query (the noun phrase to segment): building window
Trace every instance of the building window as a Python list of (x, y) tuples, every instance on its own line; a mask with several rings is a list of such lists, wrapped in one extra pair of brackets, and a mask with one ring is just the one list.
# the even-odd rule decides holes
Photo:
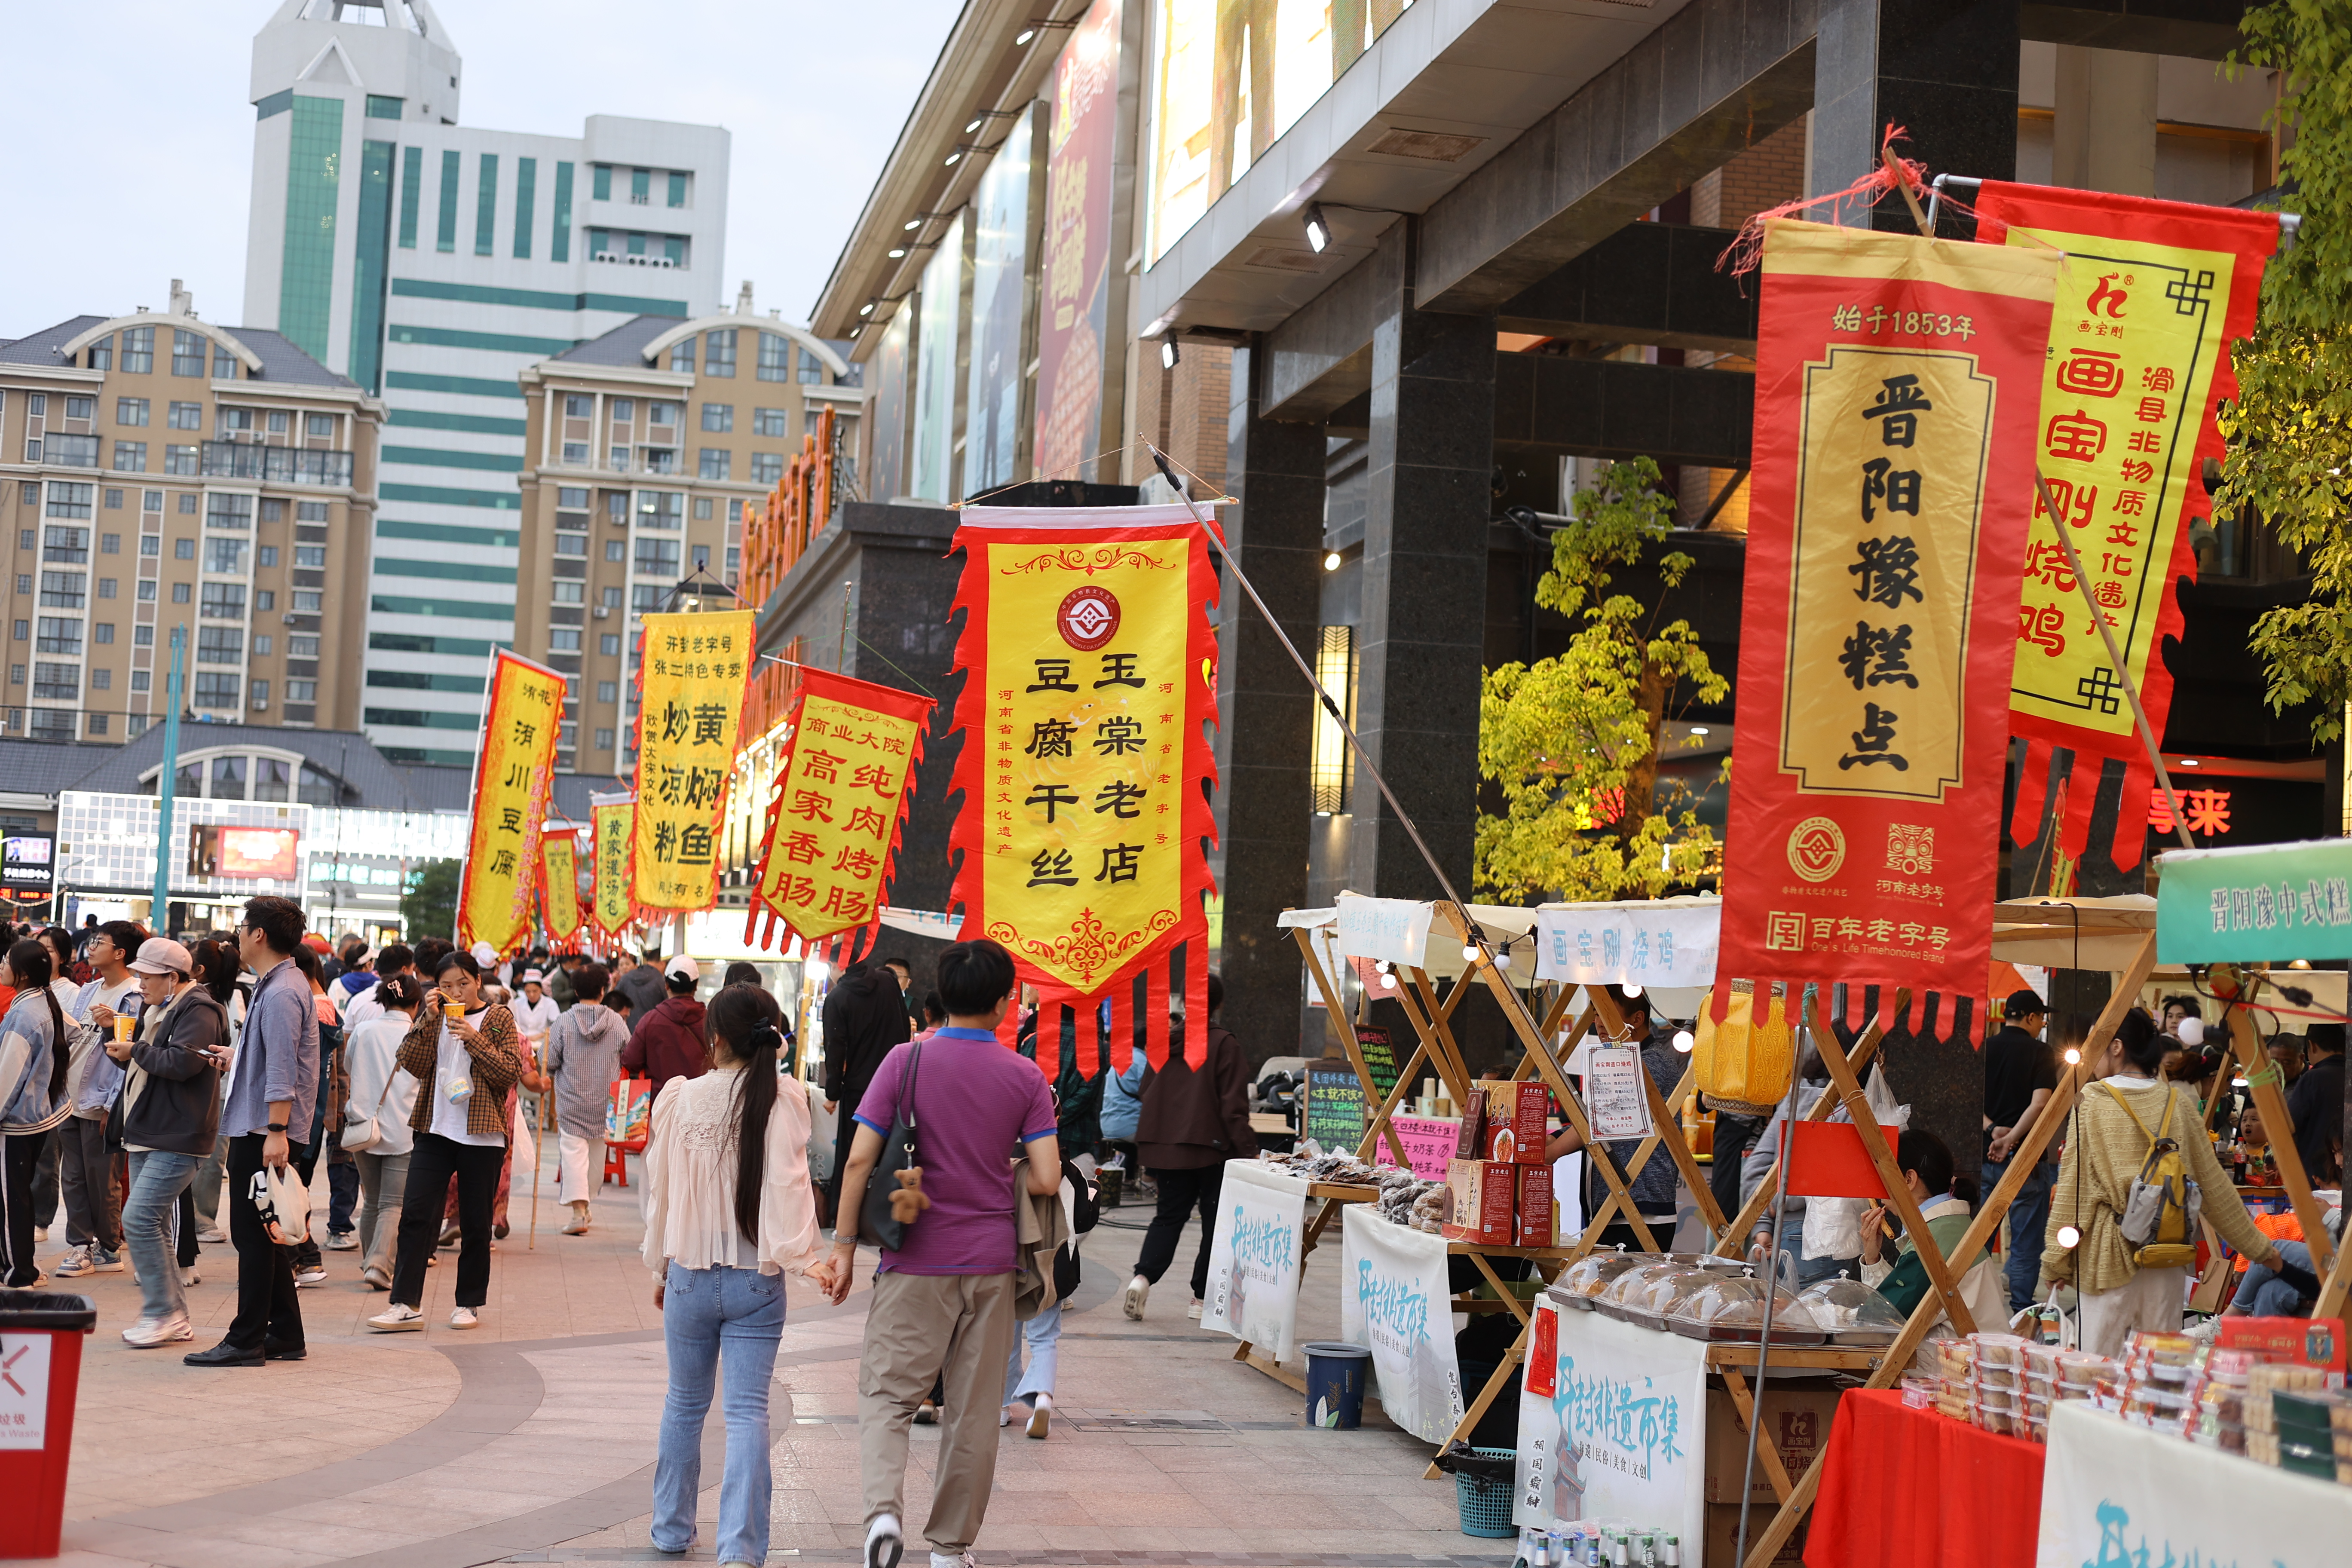
[(592, 396), (584, 395), (566, 395), (564, 401), (565, 417), (585, 419), (593, 416), (593, 400)]
[(112, 468), (114, 471), (135, 473), (142, 472), (146, 470), (148, 446), (146, 442), (118, 439), (114, 442)]
[(273, 638), (268, 635), (257, 635), (253, 640), (253, 655), (257, 658), (266, 658), (271, 654), (273, 647)]
[[(727, 448), (705, 448), (699, 450), (698, 477), (704, 480), (725, 481), (730, 479), (731, 454)], [(698, 500), (698, 507), (703, 509), (698, 515), (708, 517), (709, 500)]]
[(275, 606), (276, 595), (274, 590), (257, 590), (255, 596), (256, 606), (257, 610), (265, 612), (274, 610)]
[(512, 254), (515, 258), (529, 258), (531, 254), (531, 235), (535, 216), (536, 158), (518, 157), (516, 164), (516, 197), (514, 216)]
[[(560, 487), (558, 492), (558, 507), (566, 510), (584, 512), (590, 504), (590, 491), (584, 487)], [(583, 515), (575, 525), (583, 528), (588, 525)], [(559, 526), (565, 526), (560, 520)]]
[[(711, 497), (697, 497), (693, 503), (693, 515), (696, 521), (710, 521), (714, 515), (714, 502)], [(727, 455), (722, 453), (722, 458)]]
[[(19, 641), (30, 640), (30, 623), (27, 619), (18, 618), (13, 622), (13, 632), (14, 639)], [(21, 684), (21, 677), (17, 683)]]
[(288, 658), (315, 658), (319, 657), (320, 638), (314, 635), (294, 635), (289, 637)]
[(596, 688), (596, 700), (601, 703), (612, 703), (617, 700), (617, 682), (610, 680), (598, 681)]
[(474, 249), (475, 255), (485, 257), (494, 254), (495, 243), (494, 234), (499, 172), (499, 155), (486, 153), (479, 155), (478, 194), (477, 228)]
[(11, 663), (9, 667), (9, 678), (11, 685), (20, 687), (26, 684), (26, 666), (22, 663)]
[(574, 166), (571, 162), (559, 162), (556, 165), (555, 199), (551, 237), (551, 259), (558, 263), (569, 262), (569, 230), (572, 214)]
[(292, 590), (290, 594), (290, 605), (293, 612), (299, 614), (321, 614), (322, 599), (322, 591)]
[(167, 422), (170, 428), (187, 430), (201, 430), (202, 405), (194, 402), (173, 401), (168, 405)]
[[(166, 444), (164, 471), (170, 475), (194, 477), (199, 473), (199, 447), (194, 445)], [(184, 513), (195, 511), (195, 497), (191, 494), (182, 497), (180, 510)]]
[(95, 623), (93, 629), (93, 642), (99, 645), (112, 645), (115, 640), (115, 622)]
[[(122, 535), (118, 532), (107, 532), (100, 535), (100, 553), (111, 555), (121, 553)], [(109, 489), (106, 493), (110, 508), (119, 510), (121, 491)]]
[(598, 201), (607, 201), (611, 199), (612, 169), (609, 164), (592, 164), (592, 198)]
[(237, 628), (223, 626), (198, 626), (194, 660), (198, 665), (237, 666), (243, 662), (243, 635)]
[(800, 352), (797, 377), (798, 384), (805, 385), (823, 385), (824, 378), (824, 364), (814, 352), (803, 347)]
[(788, 415), (786, 410), (775, 408), (756, 408), (753, 425), (753, 435), (765, 437), (784, 437), (787, 434)]
[(756, 376), (759, 381), (782, 383), (789, 380), (789, 365), (792, 345), (790, 340), (779, 334), (761, 331), (758, 338)]
[(110, 335), (95, 342), (89, 347), (87, 363), (89, 368), (102, 371), (112, 369), (112, 339)]
[[(95, 498), (95, 486), (51, 480), (47, 486), (47, 516), (86, 519), (91, 517)], [(87, 530), (74, 531), (83, 536), (83, 545), (87, 543)]]
[(599, 636), (599, 652), (606, 657), (617, 656), (620, 650), (620, 637), (618, 634), (606, 633)]
[(652, 171), (639, 168), (631, 170), (630, 193), (630, 205), (650, 205), (650, 184)]
[(111, 600), (117, 597), (118, 579), (111, 577), (98, 578), (97, 597), (102, 600)]
[[(142, 579), (136, 585), (136, 597), (139, 602), (151, 603), (155, 601), (157, 595), (157, 583), (152, 579)], [(142, 630), (150, 629), (142, 627)]]
[(201, 333), (186, 330), (173, 329), (170, 373), (175, 376), (202, 377), (205, 374), (208, 342)]
[(584, 602), (584, 584), (572, 580), (556, 580), (551, 584), (551, 602), (560, 605), (579, 605)]
[(184, 582), (177, 582), (171, 584), (171, 602), (182, 605), (189, 603), (191, 596), (190, 584)]
[(95, 397), (87, 395), (66, 395), (65, 399), (65, 417), (69, 420), (90, 420), (95, 418)]
[(329, 503), (322, 501), (297, 501), (297, 521), (323, 523), (329, 521)]
[[(44, 526), (43, 561), (74, 564), (87, 563), (89, 557), (89, 529), (83, 527), (52, 523)], [(53, 504), (51, 515), (73, 515), (59, 512)]]
[(625, 542), (618, 539), (606, 541), (605, 551), (605, 558), (607, 562), (616, 563), (625, 560)]
[(733, 408), (731, 405), (703, 403), (701, 406), (701, 430), (709, 433), (731, 433), (733, 429)]
[(679, 575), (681, 554), (679, 541), (640, 537), (636, 542), (634, 564), (635, 574), (643, 577), (655, 577), (674, 580)]
[(39, 604), (46, 607), (81, 609), (86, 605), (86, 574), (79, 572), (56, 572), (44, 570), (40, 574)]
[[(108, 733), (110, 715), (103, 712), (91, 712), (87, 717), (88, 733), (92, 736), (101, 736)], [(102, 684), (96, 677), (102, 677), (106, 671), (94, 672), (93, 688)]]
[(649, 426), (675, 426), (678, 421), (678, 405), (664, 401), (649, 401), (647, 410), (647, 420)]
[(229, 537), (209, 537), (205, 540), (203, 570), (209, 574), (244, 575), (247, 547), (245, 540)]
[[(240, 704), (240, 679), (235, 673), (198, 671), (194, 675), (192, 706), (205, 710), (236, 710)], [(214, 797), (243, 798), (242, 759), (215, 759)], [(233, 794), (220, 787), (222, 781), (217, 775), (224, 765), (233, 763), (238, 772)]]
[(670, 345), (668, 369), (674, 373), (692, 374), (695, 368), (695, 340), (692, 333)]
[(558, 533), (554, 540), (554, 553), (558, 556), (586, 558), (588, 541), (584, 535), (574, 533)]
[(79, 697), (79, 667), (70, 663), (36, 662), (34, 668), (33, 696), (37, 699), (72, 700)]
[[(277, 566), (278, 560), (278, 547), (271, 545), (259, 546), (257, 556), (257, 565), (263, 569)], [(270, 509), (278, 504), (266, 500), (263, 503), (264, 521), (275, 521), (275, 515)]]
[(400, 248), (416, 248), (423, 166), (423, 148), (410, 145), (403, 150), (403, 161), (398, 240)]
[(614, 745), (614, 730), (609, 728), (599, 728), (594, 731), (595, 740), (595, 749), (599, 751), (609, 751)]
[(764, 485), (772, 485), (780, 481), (783, 474), (784, 458), (779, 454), (754, 452), (751, 456), (751, 478), (753, 482)]
[(144, 427), (150, 426), (150, 401), (145, 398), (118, 397), (115, 423), (121, 426)]
[(732, 379), (736, 373), (737, 329), (720, 329), (705, 332), (704, 376)]
[(244, 495), (213, 493), (208, 498), (205, 524), (207, 529), (248, 531), (251, 527), (255, 498)]
[(306, 416), (306, 435), (312, 438), (332, 438), (336, 433), (336, 416), (314, 413)]
[(239, 584), (206, 583), (202, 584), (199, 615), (207, 618), (244, 620), (246, 613), (246, 593), (244, 585)]
[(151, 672), (143, 670), (133, 670), (131, 675), (131, 690), (136, 693), (147, 692), (151, 690)]
[(286, 700), (289, 703), (307, 703), (316, 701), (317, 682), (313, 679), (289, 679), (286, 682)]
[(575, 628), (551, 628), (549, 633), (549, 645), (551, 651), (578, 652), (581, 645), (581, 632)]
[(139, 554), (143, 558), (156, 558), (160, 556), (161, 536), (150, 533), (142, 535)]
[(672, 532), (683, 531), (685, 493), (662, 491), (638, 491), (637, 496), (637, 524), (639, 528)]
[(587, 466), (590, 462), (590, 445), (585, 442), (566, 441), (562, 444), (562, 462), (564, 466), (580, 467)]
[(294, 549), (293, 565), (298, 568), (308, 569), (323, 569), (326, 564), (327, 548), (322, 545), (296, 545)]
[(195, 541), (192, 538), (178, 538), (173, 541), (173, 552), (175, 559), (185, 560), (194, 560), (195, 552)]
[(82, 651), (82, 623), (78, 619), (68, 617), (40, 616), (38, 620), (37, 652), (79, 657)]
[(667, 206), (671, 208), (683, 208), (687, 203), (688, 175), (682, 172), (669, 172), (667, 178)]
[[(255, 679), (250, 683), (251, 705), (255, 710), (265, 710), (269, 707), (270, 681), (266, 679)], [(281, 785), (280, 793), (274, 796), (257, 794), (256, 799), (284, 798)], [(274, 766), (282, 770), (284, 763), (272, 763), (263, 760), (261, 766), (267, 768)]]
[[(600, 590), (600, 601), (607, 609), (616, 609), (620, 607), (623, 596), (623, 590), (618, 585), (606, 585)], [(611, 559), (619, 559), (616, 555)]]
[(89, 685), (91, 690), (110, 690), (111, 670), (105, 668), (98, 668), (90, 671)]
[(461, 156), (458, 151), (451, 149), (443, 152), (440, 174), (436, 231), (436, 251), (443, 253), (455, 253), (461, 164)]
[(236, 362), (234, 356), (226, 348), (215, 343), (213, 352), (213, 376), (215, 380), (234, 380)]
[(122, 334), (121, 371), (130, 374), (152, 374), (153, 367), (153, 347), (155, 329), (151, 325), (126, 330)]

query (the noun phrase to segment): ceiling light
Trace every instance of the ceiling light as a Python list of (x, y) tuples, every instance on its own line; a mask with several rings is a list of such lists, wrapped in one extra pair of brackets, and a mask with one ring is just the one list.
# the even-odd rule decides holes
[(1303, 216), (1307, 240), (1313, 251), (1319, 254), (1327, 248), (1331, 239), (1330, 230), (1319, 204), (1310, 202), (1304, 210)]
[(2190, 758), (2181, 758), (2179, 764), (2184, 767), (2194, 767), (2201, 765), (2198, 759)]
[(906, 247), (901, 247), (891, 248), (887, 254), (890, 259), (903, 258), (907, 253)]
[(1036, 36), (1037, 28), (1031, 25), (1016, 35), (1014, 41), (1016, 47), (1025, 46)]
[(962, 155), (961, 151), (950, 153), (943, 162), (943, 166), (952, 166), (960, 161)]
[(1705, 736), (1710, 733), (1709, 727), (1702, 725), (1692, 725), (1689, 730), (1689, 733), (1693, 736)]
[(858, 313), (861, 318), (870, 316), (874, 308), (873, 302), (869, 301), (861, 305)]
[(1343, 563), (1340, 553), (1335, 551), (1327, 553), (1323, 563), (1326, 572), (1337, 571)]
[(903, 226), (903, 230), (910, 232), (919, 228), (923, 221), (922, 216), (919, 216), (907, 221)]
[(982, 118), (976, 116), (964, 129), (964, 132), (968, 134), (975, 132), (980, 129), (982, 123)]
[(1164, 370), (1172, 370), (1180, 363), (1181, 353), (1175, 339), (1171, 336), (1162, 338), (1160, 345), (1160, 362)]

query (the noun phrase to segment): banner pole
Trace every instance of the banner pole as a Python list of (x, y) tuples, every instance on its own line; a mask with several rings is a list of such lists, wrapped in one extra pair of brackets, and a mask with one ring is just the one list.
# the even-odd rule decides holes
[(2042, 504), (2052, 519), (2053, 529), (2094, 623), (2100, 635), (2135, 718), (2136, 725), (2165, 796), (2183, 847), (2193, 850), (2196, 847), (2178, 795), (2169, 777), (2159, 745), (2103, 608), (2097, 605), (2090, 584), (2067, 531), (2063, 513), (2059, 510), (2037, 465), (2032, 477)]

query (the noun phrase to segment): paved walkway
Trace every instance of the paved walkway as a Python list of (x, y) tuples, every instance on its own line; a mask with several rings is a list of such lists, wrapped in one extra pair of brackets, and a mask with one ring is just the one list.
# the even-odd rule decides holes
[[(362, 1322), (385, 1299), (359, 1284), (356, 1253), (328, 1253), (329, 1282), (301, 1293), (310, 1354), (304, 1363), (210, 1372), (182, 1366), (177, 1352), (131, 1352), (118, 1334), (136, 1315), (138, 1293), (126, 1272), (72, 1282), (99, 1303), (99, 1328), (85, 1346), (62, 1562), (68, 1568), (464, 1568), (487, 1563), (676, 1563), (649, 1545), (647, 1506), (666, 1367), (633, 1191), (607, 1187), (589, 1236), (560, 1236), (561, 1208), (543, 1195), (536, 1247), (527, 1245), (528, 1194), (513, 1195), (514, 1235), (495, 1253), (491, 1296), (476, 1331), (445, 1329), (455, 1253), (428, 1274), (425, 1333), (375, 1335)], [(1385, 1426), (1343, 1434), (1303, 1429), (1297, 1394), (1232, 1360), (1232, 1341), (1202, 1333), (1184, 1318), (1191, 1237), (1140, 1324), (1123, 1319), (1113, 1296), (1131, 1270), (1144, 1211), (1114, 1210), (1087, 1243), (1086, 1278), (1066, 1320), (1053, 1436), (1042, 1444), (1008, 1431), (977, 1556), (983, 1563), (1508, 1564), (1509, 1545), (1461, 1535), (1450, 1481), (1422, 1481), (1427, 1447)], [(855, 1425), (855, 1381), (866, 1297), (862, 1286), (838, 1309), (795, 1279), (776, 1374), (772, 1563), (856, 1564), (862, 1535)], [(234, 1311), (234, 1255), (227, 1247), (205, 1247), (191, 1303), (200, 1347), (215, 1342)], [(1336, 1245), (1310, 1260), (1301, 1338), (1336, 1334)], [(923, 1568), (919, 1525), (928, 1510), (937, 1429), (917, 1427), (908, 1488), (911, 1566)], [(714, 1414), (704, 1440), (703, 1545), (685, 1560), (708, 1562), (724, 1433)]]

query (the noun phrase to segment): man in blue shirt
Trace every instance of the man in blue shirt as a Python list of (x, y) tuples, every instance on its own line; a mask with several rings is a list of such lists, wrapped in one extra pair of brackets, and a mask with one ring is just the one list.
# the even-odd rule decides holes
[(238, 1256), (238, 1309), (225, 1339), (212, 1349), (185, 1355), (185, 1363), (199, 1366), (254, 1366), (269, 1360), (301, 1360), (307, 1352), (292, 1266), (292, 1248), (275, 1244), (249, 1191), (255, 1175), (265, 1166), (282, 1171), (291, 1163), (294, 1148), (311, 1138), (319, 1066), (319, 1023), (309, 982), (289, 960), (306, 925), (301, 907), (289, 899), (264, 896), (248, 900), (238, 932), (240, 957), (257, 977), (239, 1044), (231, 1064), (219, 1131), (226, 1142), (231, 1237)]

